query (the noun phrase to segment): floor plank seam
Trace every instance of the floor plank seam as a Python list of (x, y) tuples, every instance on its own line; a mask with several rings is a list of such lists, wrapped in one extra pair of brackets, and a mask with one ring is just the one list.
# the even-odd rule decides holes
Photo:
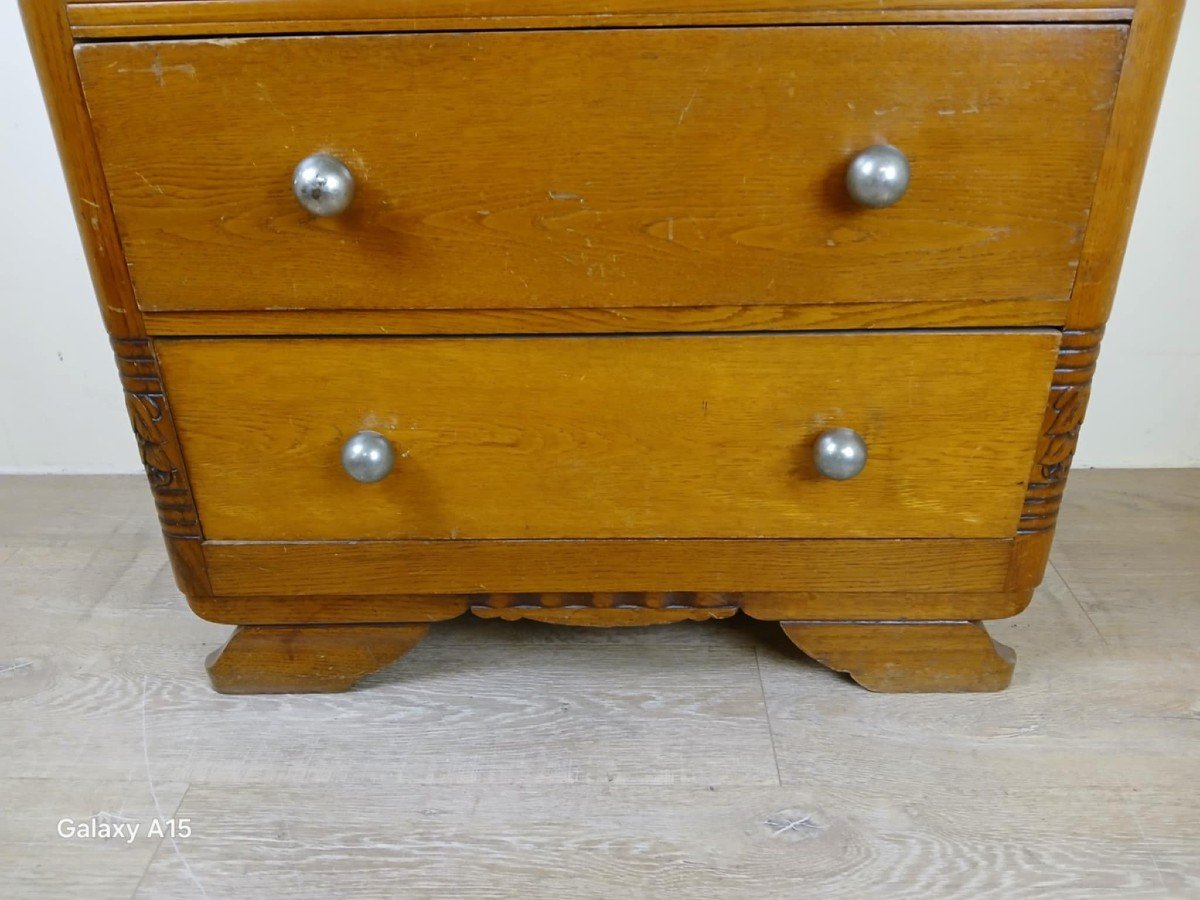
[[(164, 567), (155, 516), (133, 516), (115, 536), (101, 507), (123, 509), (146, 490), (142, 480), (0, 479), (0, 597), (5, 602), (6, 651), (0, 653), (0, 720), (10, 772), (0, 779), (0, 895), (25, 897), (376, 896), (494, 896), (505, 891), (529, 897), (751, 897), (800, 885), (829, 898), (952, 897), (1200, 898), (1199, 726), (1200, 608), (1195, 547), (1200, 525), (1199, 471), (1081, 473), (1045, 583), (1028, 611), (997, 626), (997, 638), (1026, 655), (1022, 679), (1007, 693), (967, 697), (866, 694), (781, 642), (776, 623), (696, 624), (616, 632), (460, 618), (437, 627), (400, 678), (395, 669), (351, 694), (236, 698), (211, 692), (201, 662), (229, 628), (193, 617)], [(95, 834), (97, 823), (141, 824), (126, 841)], [(777, 782), (762, 780), (764, 715)], [(745, 665), (745, 650), (753, 649), (759, 700)], [(190, 825), (172, 847), (167, 823)]]
[(771, 746), (778, 786), (783, 788), (783, 784), (775, 735), (771, 720), (769, 703), (762, 672), (759, 647), (753, 647), (760, 689), (762, 695), (764, 715), (768, 730), (768, 735)]
[[(146, 708), (148, 677), (143, 674), (140, 710), (142, 747), (147, 783), (156, 814), (161, 825), (164, 820), (162, 808), (155, 787), (150, 762), (146, 716)], [(201, 896), (207, 898), (208, 894), (203, 885), (196, 876), (182, 852), (174, 835), (174, 826), (160, 840), (156, 851), (151, 856), (139, 881), (139, 886), (154, 858), (161, 849), (163, 840), (169, 840), (175, 854), (183, 866), (189, 878), (200, 891)], [(172, 819), (177, 814), (187, 793), (187, 788), (172, 811)]]
[(1129, 783), (1125, 781), (1124, 803), (1137, 830), (1147, 853), (1153, 865), (1159, 884), (1165, 895), (1169, 897), (1171, 893), (1167, 886), (1159, 863), (1158, 856), (1147, 836), (1141, 822), (1140, 811), (1137, 807), (1134, 796), (1135, 791)]
[(1111, 648), (1104, 634), (1097, 626), (1090, 613), (1079, 598), (1070, 582), (1063, 576), (1061, 572), (1051, 559), (1049, 566), (1062, 582), (1068, 593), (1081, 611), (1100, 639), (1107, 650)]

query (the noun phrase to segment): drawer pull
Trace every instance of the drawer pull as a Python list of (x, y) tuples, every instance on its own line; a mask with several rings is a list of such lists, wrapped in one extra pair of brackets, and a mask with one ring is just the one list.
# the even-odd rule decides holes
[(910, 168), (908, 160), (904, 153), (895, 147), (884, 144), (872, 146), (862, 151), (851, 161), (846, 177), (846, 185), (852, 199), (861, 206), (876, 209), (889, 207), (897, 203), (906, 193), (910, 180)]
[(866, 443), (857, 432), (849, 428), (835, 428), (826, 431), (819, 435), (814, 445), (813, 454), (817, 470), (823, 477), (834, 480), (847, 480), (855, 477), (865, 468), (868, 454)]
[(391, 443), (380, 433), (368, 430), (363, 430), (351, 436), (342, 447), (341, 460), (343, 468), (350, 477), (361, 483), (373, 483), (381, 481), (391, 472), (395, 461), (395, 452)]
[(355, 180), (353, 175), (341, 160), (326, 154), (314, 154), (304, 159), (296, 166), (293, 176), (293, 192), (300, 205), (315, 216), (328, 217), (340, 215), (349, 207), (355, 192)]

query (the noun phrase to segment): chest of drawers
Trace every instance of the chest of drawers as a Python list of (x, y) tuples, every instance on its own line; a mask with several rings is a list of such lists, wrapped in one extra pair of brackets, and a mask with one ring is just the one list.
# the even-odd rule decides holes
[(468, 0), (21, 0), (86, 249), (178, 584), (198, 615), (239, 628), (207, 665), (215, 688), (224, 692), (339, 691), (406, 652), (433, 623), (465, 614), (596, 627), (747, 616), (777, 622), (802, 651), (875, 691), (1001, 690), (1014, 662), (979, 623), (1020, 613), (1041, 580), (1113, 293), (1182, 4), (1176, 0), (716, 0)]

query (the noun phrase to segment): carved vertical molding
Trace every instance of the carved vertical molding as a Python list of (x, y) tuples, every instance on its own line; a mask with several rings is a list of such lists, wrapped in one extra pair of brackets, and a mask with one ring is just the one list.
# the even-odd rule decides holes
[(131, 421), (179, 586), (188, 595), (203, 595), (209, 593), (201, 546), (203, 536), (181, 450), (162, 383), (160, 370), (149, 339), (114, 339), (112, 343)]
[(1071, 466), (1088, 403), (1104, 328), (1064, 331), (1025, 498), (1020, 517), (1007, 586), (1010, 591), (1030, 590), (1040, 584), (1049, 558), (1050, 548)]
[(1032, 470), (1020, 519), (1018, 534), (1033, 534), (1054, 530), (1090, 395), (1103, 328), (1089, 330), (1069, 330), (1064, 332)]

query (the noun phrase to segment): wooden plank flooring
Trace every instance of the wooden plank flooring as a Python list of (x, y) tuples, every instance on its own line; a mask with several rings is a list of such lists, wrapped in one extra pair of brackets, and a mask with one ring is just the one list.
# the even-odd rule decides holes
[[(230, 629), (195, 619), (174, 590), (147, 490), (139, 477), (0, 478), (0, 894), (7, 897), (659, 897), (1181, 897), (1200, 897), (1200, 471), (1077, 472), (1069, 489), (1051, 571), (1028, 613), (990, 628), (1019, 653), (1014, 686), (1002, 695), (873, 695), (801, 657), (770, 625), (743, 620), (607, 632), (465, 618), (436, 626), (425, 643), (353, 694), (232, 698), (210, 692), (201, 662)], [(142, 823), (133, 842), (59, 838), (60, 819), (89, 820)], [(155, 817), (189, 819), (190, 837), (147, 836)]]

